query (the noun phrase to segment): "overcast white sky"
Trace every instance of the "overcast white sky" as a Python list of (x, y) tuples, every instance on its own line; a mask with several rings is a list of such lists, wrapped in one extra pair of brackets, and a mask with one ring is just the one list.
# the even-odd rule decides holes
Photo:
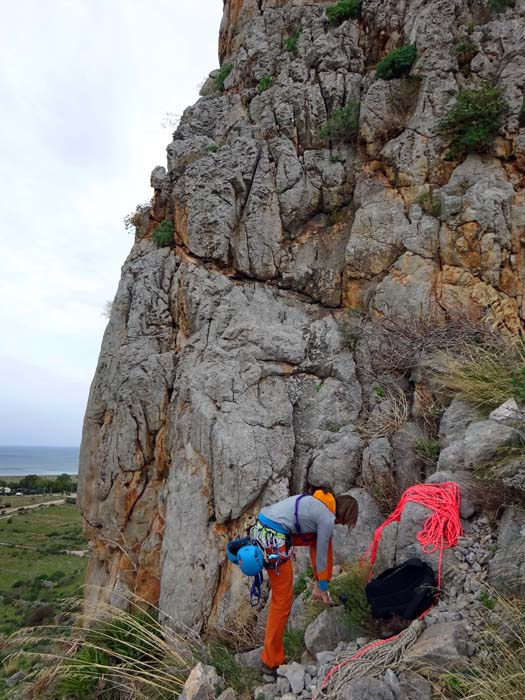
[(198, 98), (198, 88), (211, 69), (218, 67), (217, 44), (223, 0), (0, 0), (0, 445), (79, 445), (86, 401), (107, 320), (102, 315), (105, 302), (114, 297), (122, 264), (133, 242), (121, 219), (150, 197), (149, 175), (155, 165), (165, 165), (165, 149), (171, 138), (171, 130), (160, 127), (166, 113), (179, 114)]

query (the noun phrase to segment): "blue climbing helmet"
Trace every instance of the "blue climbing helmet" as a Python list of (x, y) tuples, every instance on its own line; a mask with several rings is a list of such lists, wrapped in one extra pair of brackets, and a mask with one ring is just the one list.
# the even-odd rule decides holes
[(263, 570), (264, 566), (264, 558), (261, 550), (256, 544), (246, 544), (237, 551), (237, 561), (243, 573), (248, 576), (255, 576)]
[(250, 537), (246, 537), (231, 541), (227, 545), (226, 552), (228, 560), (239, 566), (241, 570), (245, 575), (254, 577), (253, 582), (250, 588), (250, 604), (254, 607), (259, 604), (261, 597), (261, 588), (263, 581), (264, 557), (262, 549), (252, 541)]

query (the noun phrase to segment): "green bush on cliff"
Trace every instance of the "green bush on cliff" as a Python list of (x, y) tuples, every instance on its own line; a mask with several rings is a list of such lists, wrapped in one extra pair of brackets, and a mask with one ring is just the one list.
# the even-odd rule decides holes
[(233, 64), (227, 63), (220, 67), (218, 74), (215, 79), (215, 87), (218, 92), (223, 93), (225, 88), (224, 83), (233, 68)]
[(456, 101), (439, 125), (439, 132), (442, 137), (449, 141), (449, 149), (445, 157), (449, 160), (469, 153), (485, 151), (492, 144), (504, 122), (504, 118), (509, 110), (508, 105), (504, 98), (502, 89), (485, 82), (481, 87), (474, 89), (465, 89), (460, 91), (457, 96)]
[(159, 247), (167, 246), (173, 244), (174, 240), (174, 223), (168, 220), (164, 220), (153, 229), (152, 236), (154, 241), (157, 245)]
[(359, 103), (350, 99), (343, 108), (334, 111), (329, 118), (327, 124), (321, 129), (320, 134), (321, 138), (330, 140), (334, 142), (350, 142), (354, 140), (357, 135), (359, 127)]
[(258, 92), (261, 93), (265, 91), (271, 87), (273, 85), (274, 81), (274, 77), (270, 75), (265, 75), (259, 82), (257, 88)]
[(286, 50), (291, 53), (296, 53), (298, 48), (298, 42), (301, 32), (297, 31), (287, 37), (284, 41), (284, 46)]
[(390, 51), (378, 64), (376, 68), (376, 78), (380, 79), (389, 80), (407, 75), (411, 69), (416, 57), (416, 46), (411, 44)]
[(502, 12), (508, 8), (514, 8), (516, 5), (516, 0), (488, 0), (488, 8), (492, 11), (498, 13)]
[(340, 0), (340, 1), (326, 8), (326, 14), (330, 23), (337, 26), (348, 19), (353, 19), (360, 18), (361, 14), (361, 0)]

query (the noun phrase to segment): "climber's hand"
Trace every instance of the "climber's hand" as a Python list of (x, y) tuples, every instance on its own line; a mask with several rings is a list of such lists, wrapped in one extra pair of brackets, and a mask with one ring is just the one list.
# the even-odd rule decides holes
[(312, 596), (314, 600), (317, 600), (328, 606), (332, 605), (332, 599), (328, 590), (322, 591), (316, 582), (312, 591)]

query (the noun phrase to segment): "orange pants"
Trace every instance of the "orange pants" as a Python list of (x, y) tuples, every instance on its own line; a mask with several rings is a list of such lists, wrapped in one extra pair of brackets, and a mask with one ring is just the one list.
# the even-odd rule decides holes
[[(264, 646), (261, 656), (262, 662), (271, 667), (277, 667), (285, 662), (285, 652), (283, 644), (283, 636), (293, 601), (293, 572), (291, 560), (281, 562), (277, 570), (271, 569), (267, 570), (271, 591), (271, 596), (265, 633)], [(306, 535), (293, 535), (293, 546), (310, 546), (310, 557), (315, 580), (331, 580), (333, 560), (332, 553), (332, 542), (330, 541), (328, 553), (328, 561), (326, 569), (319, 573), (316, 569), (316, 539)]]

